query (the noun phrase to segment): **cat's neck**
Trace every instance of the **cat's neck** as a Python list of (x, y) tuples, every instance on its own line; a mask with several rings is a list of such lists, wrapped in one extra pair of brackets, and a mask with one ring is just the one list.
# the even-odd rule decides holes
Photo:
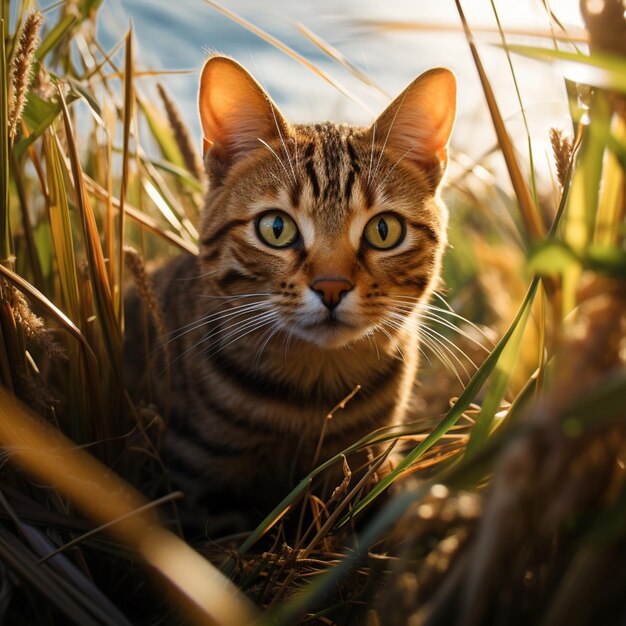
[(404, 368), (414, 372), (417, 365), (417, 351), (414, 345), (415, 330), (411, 319), (407, 318), (406, 330), (399, 332), (393, 339), (378, 330), (369, 336), (339, 348), (326, 348), (279, 331), (264, 344), (263, 332), (252, 333), (231, 344), (221, 347), (214, 357), (223, 368), (229, 367), (247, 372), (251, 376), (270, 385), (300, 390), (331, 405), (340, 401), (358, 385), (368, 388), (375, 388), (382, 379)]

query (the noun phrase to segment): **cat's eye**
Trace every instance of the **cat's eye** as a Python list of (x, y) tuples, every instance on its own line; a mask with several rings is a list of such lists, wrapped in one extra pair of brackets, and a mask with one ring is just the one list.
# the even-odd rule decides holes
[(295, 242), (299, 234), (297, 227), (293, 219), (285, 213), (281, 211), (270, 211), (260, 216), (256, 223), (257, 234), (262, 241), (272, 247), (283, 248), (289, 246)]
[(367, 224), (364, 231), (364, 238), (367, 243), (375, 249), (384, 250), (390, 249), (396, 246), (403, 240), (405, 232), (405, 227), (403, 221), (398, 217), (390, 213), (382, 213), (372, 218)]

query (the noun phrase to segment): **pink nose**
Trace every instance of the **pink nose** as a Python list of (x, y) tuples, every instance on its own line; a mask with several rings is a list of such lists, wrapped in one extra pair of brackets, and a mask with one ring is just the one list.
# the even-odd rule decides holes
[(310, 286), (312, 290), (316, 292), (321, 297), (322, 301), (327, 308), (332, 311), (339, 303), (342, 298), (353, 288), (353, 284), (348, 280), (344, 278), (320, 278), (313, 281)]

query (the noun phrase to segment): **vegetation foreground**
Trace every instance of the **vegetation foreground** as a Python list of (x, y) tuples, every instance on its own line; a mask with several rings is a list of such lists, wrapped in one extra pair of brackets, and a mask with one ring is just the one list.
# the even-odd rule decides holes
[[(176, 250), (197, 251), (195, 222), (202, 202), (203, 169), (172, 99), (161, 86), (159, 108), (142, 98), (136, 78), (149, 76), (134, 57), (132, 29), (114, 50), (104, 50), (94, 34), (100, 0), (66, 2), (43, 14), (22, 1), (11, 24), (8, 0), (0, 1), (0, 439), (4, 460), (0, 474), (0, 619), (11, 624), (128, 624), (132, 623), (267, 624), (613, 624), (626, 620), (626, 480), (623, 457), (626, 451), (626, 20), (621, 0), (582, 3), (590, 45), (575, 44), (544, 2), (553, 40), (534, 46), (511, 44), (502, 29), (495, 33), (514, 73), (513, 53), (562, 64), (571, 113), (571, 128), (551, 131), (555, 174), (551, 198), (536, 182), (532, 140), (516, 151), (507, 131), (460, 2), (456, 4), (498, 139), (497, 147), (485, 146), (485, 160), (468, 166), (466, 156), (453, 152), (446, 201), (456, 216), (445, 266), (446, 298), (457, 312), (441, 307), (427, 335), (433, 357), (423, 365), (421, 403), (414, 408), (415, 420), (400, 432), (375, 432), (352, 449), (383, 441), (407, 451), (403, 462), (389, 475), (379, 479), (375, 459), (364, 480), (354, 485), (349, 474), (327, 503), (315, 498), (308, 487), (322, 466), (301, 482), (253, 533), (185, 543), (176, 522), (176, 504), (182, 494), (163, 490), (167, 477), (158, 453), (164, 422), (150, 406), (134, 407), (123, 384), (123, 288), (133, 281), (158, 318), (145, 270)], [(508, 180), (493, 174), (494, 153), (505, 164)], [(341, 403), (319, 419), (332, 419)]]

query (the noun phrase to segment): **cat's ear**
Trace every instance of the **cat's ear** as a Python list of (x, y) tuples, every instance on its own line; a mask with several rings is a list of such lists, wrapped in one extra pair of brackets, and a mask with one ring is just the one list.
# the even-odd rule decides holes
[(214, 56), (205, 63), (201, 76), (199, 94), (199, 110), (203, 132), (203, 152), (211, 151), (211, 162), (224, 171), (238, 159), (281, 135), (288, 134), (288, 125), (265, 91), (243, 67), (231, 59), (220, 56)]
[(439, 183), (447, 162), (447, 147), (456, 115), (456, 78), (450, 70), (443, 68), (436, 68), (427, 71), (414, 80), (385, 110), (371, 127), (370, 131), (373, 135), (373, 141), (383, 144), (392, 149), (406, 161), (412, 162), (428, 172), (435, 185)]

